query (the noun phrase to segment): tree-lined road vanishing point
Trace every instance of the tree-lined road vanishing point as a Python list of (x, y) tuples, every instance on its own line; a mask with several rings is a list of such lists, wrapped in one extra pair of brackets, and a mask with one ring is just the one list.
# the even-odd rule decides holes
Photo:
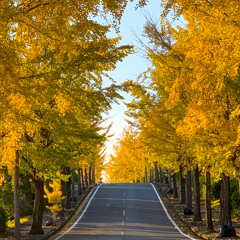
[(183, 235), (176, 229), (168, 218), (159, 200), (159, 197), (151, 184), (129, 183), (123, 183), (121, 184), (104, 184), (98, 187), (98, 189), (90, 200), (88, 207), (85, 213), (81, 215), (69, 229), (62, 232), (53, 239), (58, 240), (75, 240), (79, 239), (88, 240), (153, 240), (162, 239), (166, 240), (187, 239), (194, 239)]

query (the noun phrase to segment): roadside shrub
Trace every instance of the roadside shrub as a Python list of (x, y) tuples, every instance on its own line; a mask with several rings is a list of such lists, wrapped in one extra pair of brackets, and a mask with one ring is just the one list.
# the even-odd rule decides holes
[(221, 185), (221, 181), (217, 181), (219, 182), (212, 182), (211, 186), (212, 188), (212, 192), (211, 190), (212, 194), (212, 198), (215, 199), (220, 199)]
[(200, 193), (201, 197), (205, 198), (206, 194), (206, 188), (205, 179), (205, 175), (201, 174), (199, 177), (200, 187)]
[[(230, 206), (231, 212), (234, 217), (240, 217), (240, 204), (239, 191), (238, 180), (236, 179), (231, 179), (230, 182)], [(219, 199), (220, 199), (221, 185), (221, 181), (217, 182), (213, 182), (212, 185), (212, 198), (216, 200)]]
[(6, 214), (4, 209), (0, 206), (0, 232), (4, 232), (6, 230), (7, 226), (6, 224), (7, 220)]
[(239, 189), (238, 180), (234, 179), (231, 179), (230, 182), (230, 208), (233, 213), (233, 214), (238, 212), (237, 216), (239, 213), (240, 209), (239, 205), (240, 206)]

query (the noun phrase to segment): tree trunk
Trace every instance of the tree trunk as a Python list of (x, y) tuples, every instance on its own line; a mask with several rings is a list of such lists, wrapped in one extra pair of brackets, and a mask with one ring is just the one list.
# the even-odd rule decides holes
[(177, 173), (173, 173), (173, 197), (175, 198), (179, 198), (177, 189), (176, 174)]
[(239, 199), (240, 197), (240, 179), (238, 179), (239, 192)]
[(167, 173), (166, 177), (164, 174), (165, 183), (169, 186), (169, 182), (168, 173), (168, 169), (166, 175)]
[(181, 164), (180, 166), (180, 203), (182, 204), (186, 204), (186, 196), (185, 183), (185, 179), (183, 175), (183, 168)]
[(33, 221), (31, 229), (30, 234), (42, 234), (42, 223), (44, 207), (44, 181), (38, 179), (34, 179), (33, 182), (35, 186), (35, 196), (33, 214)]
[(88, 179), (87, 168), (85, 168), (85, 184), (87, 188), (88, 186)]
[(74, 174), (74, 170), (72, 170), (71, 177), (71, 197), (73, 203), (75, 200), (75, 187)]
[(95, 184), (95, 165), (93, 165), (92, 170), (92, 183)]
[(147, 183), (148, 182), (147, 173), (147, 167), (145, 167), (145, 182)]
[(211, 178), (210, 173), (208, 169), (206, 169), (205, 174), (206, 193), (206, 198), (205, 202), (207, 218), (207, 229), (209, 230), (213, 230), (212, 212), (211, 205)]
[(230, 177), (226, 176), (223, 172), (222, 176), (221, 185), (220, 208), (220, 224), (221, 226), (226, 225), (232, 225), (230, 209)]
[[(64, 212), (65, 204), (64, 206), (65, 200), (63, 199), (61, 199), (61, 203), (62, 209), (59, 213), (59, 216), (64, 217)], [(61, 185), (62, 197), (64, 197), (64, 191), (63, 190), (64, 182), (65, 181), (61, 180)]]
[(195, 166), (193, 174), (194, 176), (194, 221), (202, 221), (201, 214), (201, 205), (200, 190), (199, 173), (198, 165), (196, 165), (196, 168)]
[(151, 169), (152, 182), (153, 183), (154, 183), (154, 179), (155, 181), (154, 176), (154, 168)]
[(79, 167), (78, 170), (78, 195), (79, 197), (82, 193), (81, 182), (81, 173)]
[(163, 181), (163, 176), (162, 169), (163, 168), (159, 167), (160, 179), (160, 183), (164, 182)]
[(155, 168), (155, 182), (159, 182), (158, 168), (157, 163), (158, 162), (154, 162)]
[(71, 178), (70, 176), (67, 182), (67, 189), (66, 204), (66, 209), (70, 209), (71, 207)]
[(83, 173), (83, 169), (81, 167), (80, 170), (82, 181), (82, 188), (84, 192), (85, 190), (85, 185)]
[(151, 169), (149, 171), (149, 182), (152, 183), (152, 180)]
[(191, 209), (192, 207), (192, 194), (191, 179), (191, 170), (189, 170), (186, 175), (186, 208), (187, 208)]
[(16, 165), (15, 168), (14, 185), (14, 209), (15, 227), (15, 239), (20, 239), (20, 217), (19, 200), (19, 152), (17, 149), (16, 153), (16, 157), (15, 161)]
[(92, 174), (91, 176), (92, 171), (92, 167), (90, 165), (89, 168), (89, 185), (93, 184), (92, 183)]
[(169, 170), (168, 179), (169, 188), (170, 187), (172, 187), (172, 179), (171, 181), (172, 175), (172, 170)]

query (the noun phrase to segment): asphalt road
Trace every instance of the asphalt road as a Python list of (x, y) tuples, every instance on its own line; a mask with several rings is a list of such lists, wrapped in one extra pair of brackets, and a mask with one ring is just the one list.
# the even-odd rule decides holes
[(72, 229), (62, 233), (55, 238), (55, 240), (120, 240), (153, 240), (162, 239), (167, 240), (190, 239), (178, 232), (166, 215), (153, 188), (150, 184), (143, 184), (137, 183), (135, 184), (125, 183), (123, 184), (104, 184), (100, 186), (83, 216), (78, 219)]

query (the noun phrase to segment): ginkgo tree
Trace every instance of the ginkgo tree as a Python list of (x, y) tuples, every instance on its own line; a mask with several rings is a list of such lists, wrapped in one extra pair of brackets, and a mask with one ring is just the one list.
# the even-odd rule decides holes
[(155, 155), (149, 152), (146, 146), (144, 146), (140, 140), (138, 131), (137, 131), (130, 127), (129, 129), (125, 129), (121, 137), (118, 141), (114, 148), (114, 154), (110, 156), (110, 159), (106, 167), (106, 170), (108, 181), (113, 182), (147, 182), (146, 175), (145, 171), (149, 172), (153, 167), (154, 169), (154, 164), (157, 160)]
[[(150, 71), (151, 86), (154, 86), (159, 99), (164, 115), (171, 118), (170, 125), (174, 124), (176, 136), (184, 142), (189, 144), (187, 148), (191, 148), (192, 164), (208, 168), (215, 177), (222, 178), (221, 209), (221, 224), (231, 225), (229, 206), (229, 178), (238, 176), (239, 167), (239, 129), (239, 66), (238, 62), (239, 54), (239, 40), (238, 36), (239, 28), (237, 12), (239, 8), (239, 3), (235, 1), (207, 1), (189, 0), (185, 1), (178, 0), (174, 1), (162, 1), (163, 12), (161, 16), (161, 27), (160, 32), (156, 25), (148, 21), (145, 30), (146, 35), (148, 36), (151, 47), (147, 48), (148, 57), (152, 61), (153, 67)], [(175, 18), (183, 17), (186, 25), (182, 27), (172, 27), (167, 21), (168, 14), (173, 12)], [(142, 121), (146, 126), (150, 126), (146, 119), (146, 114), (138, 118), (143, 117)], [(155, 112), (149, 121), (155, 117)], [(145, 127), (148, 132), (152, 129)], [(138, 108), (142, 106), (141, 100)]]
[[(173, 172), (174, 192), (177, 197), (175, 173), (180, 170), (181, 176), (186, 174), (190, 170), (194, 167), (198, 173), (197, 165), (193, 160), (195, 156), (192, 150), (194, 146), (193, 142), (183, 138), (177, 134), (176, 129), (180, 120), (181, 120), (184, 114), (186, 99), (182, 99), (181, 104), (176, 105), (172, 110), (166, 107), (165, 102), (167, 94), (164, 91), (164, 86), (160, 84), (159, 78), (157, 84), (154, 81), (154, 76), (152, 73), (152, 83), (149, 87), (146, 83), (144, 86), (140, 81), (136, 82), (127, 82), (131, 91), (131, 93), (134, 98), (132, 102), (127, 104), (128, 108), (128, 116), (135, 117), (135, 124), (141, 132), (139, 136), (140, 140), (144, 146), (147, 146), (150, 151), (156, 154), (158, 161), (157, 161), (160, 166), (168, 169)], [(182, 181), (180, 181), (181, 191), (181, 202), (186, 203), (185, 188), (185, 183), (183, 178), (181, 177)], [(196, 194), (198, 194), (198, 198), (200, 201), (200, 191), (199, 187), (196, 187)], [(195, 175), (194, 182), (199, 182), (198, 175)], [(163, 84), (167, 77), (163, 75), (162, 78)], [(191, 197), (189, 194), (189, 205), (191, 208)], [(201, 219), (199, 210), (199, 215), (198, 219)], [(159, 55), (154, 57), (159, 58)], [(157, 97), (156, 93), (160, 95)]]
[(20, 166), (25, 174), (30, 176), (36, 188), (33, 222), (31, 233), (36, 234), (41, 233), (43, 206), (43, 191), (44, 181), (49, 178), (56, 177), (57, 172), (68, 165), (68, 160), (73, 153), (80, 154), (82, 149), (77, 146), (84, 138), (89, 139), (99, 136), (97, 128), (91, 129), (101, 118), (101, 113), (110, 109), (111, 103), (121, 96), (117, 93), (119, 87), (114, 84), (108, 87), (102, 87), (103, 81), (102, 77), (108, 71), (114, 69), (117, 62), (121, 60), (131, 52), (131, 46), (119, 46), (120, 37), (112, 38), (107, 37), (110, 26), (98, 24), (93, 18), (98, 15), (112, 14), (114, 20), (112, 25), (116, 25), (120, 18), (126, 5), (127, 1), (104, 1), (100, 2), (84, 1), (36, 1), (22, 0), (18, 1), (10, 0), (8, 1), (1, 1), (0, 20), (1, 33), (0, 37), (1, 57), (0, 64), (1, 74), (0, 78), (1, 84), (1, 114), (0, 118), (1, 144), (1, 157), (0, 166), (7, 166), (10, 173), (14, 172), (16, 165), (15, 161), (18, 154), (20, 158)]
[(60, 204), (61, 200), (65, 198), (63, 197), (62, 196), (61, 188), (61, 184), (60, 180), (56, 180), (52, 182), (54, 183), (50, 183), (49, 185), (52, 189), (50, 192), (46, 186), (44, 186), (44, 190), (46, 195), (43, 196), (46, 198), (47, 198), (49, 203), (53, 205), (51, 206), (47, 206), (47, 208), (49, 208), (53, 214), (53, 221), (55, 226), (55, 222), (56, 218), (58, 212), (62, 210), (62, 206)]
[(238, 62), (239, 54), (239, 38), (237, 37), (239, 29), (239, 17), (236, 15), (239, 8), (239, 3), (235, 1), (225, 1), (220, 3), (217, 1), (172, 1), (171, 3), (163, 1), (164, 10), (163, 18), (170, 9), (175, 9), (176, 15), (182, 15), (187, 22), (186, 28), (181, 28), (173, 34), (175, 43), (171, 51), (172, 53), (181, 51), (184, 55), (184, 61), (189, 67), (190, 78), (182, 78), (181, 81), (176, 81), (174, 88), (169, 89), (170, 93), (179, 92), (183, 89), (187, 89), (191, 94), (191, 100), (189, 101), (186, 114), (178, 128), (178, 133), (187, 137), (195, 137), (210, 142), (214, 149), (207, 154), (214, 152), (213, 157), (207, 159), (211, 160), (208, 165), (212, 166), (212, 173), (216, 176), (222, 176), (221, 211), (220, 223), (223, 224), (231, 225), (231, 220), (229, 208), (229, 177), (238, 176), (238, 170), (239, 160), (238, 156), (239, 148), (238, 140), (239, 136), (239, 120), (238, 116), (239, 102), (238, 94), (239, 88), (239, 66)]

